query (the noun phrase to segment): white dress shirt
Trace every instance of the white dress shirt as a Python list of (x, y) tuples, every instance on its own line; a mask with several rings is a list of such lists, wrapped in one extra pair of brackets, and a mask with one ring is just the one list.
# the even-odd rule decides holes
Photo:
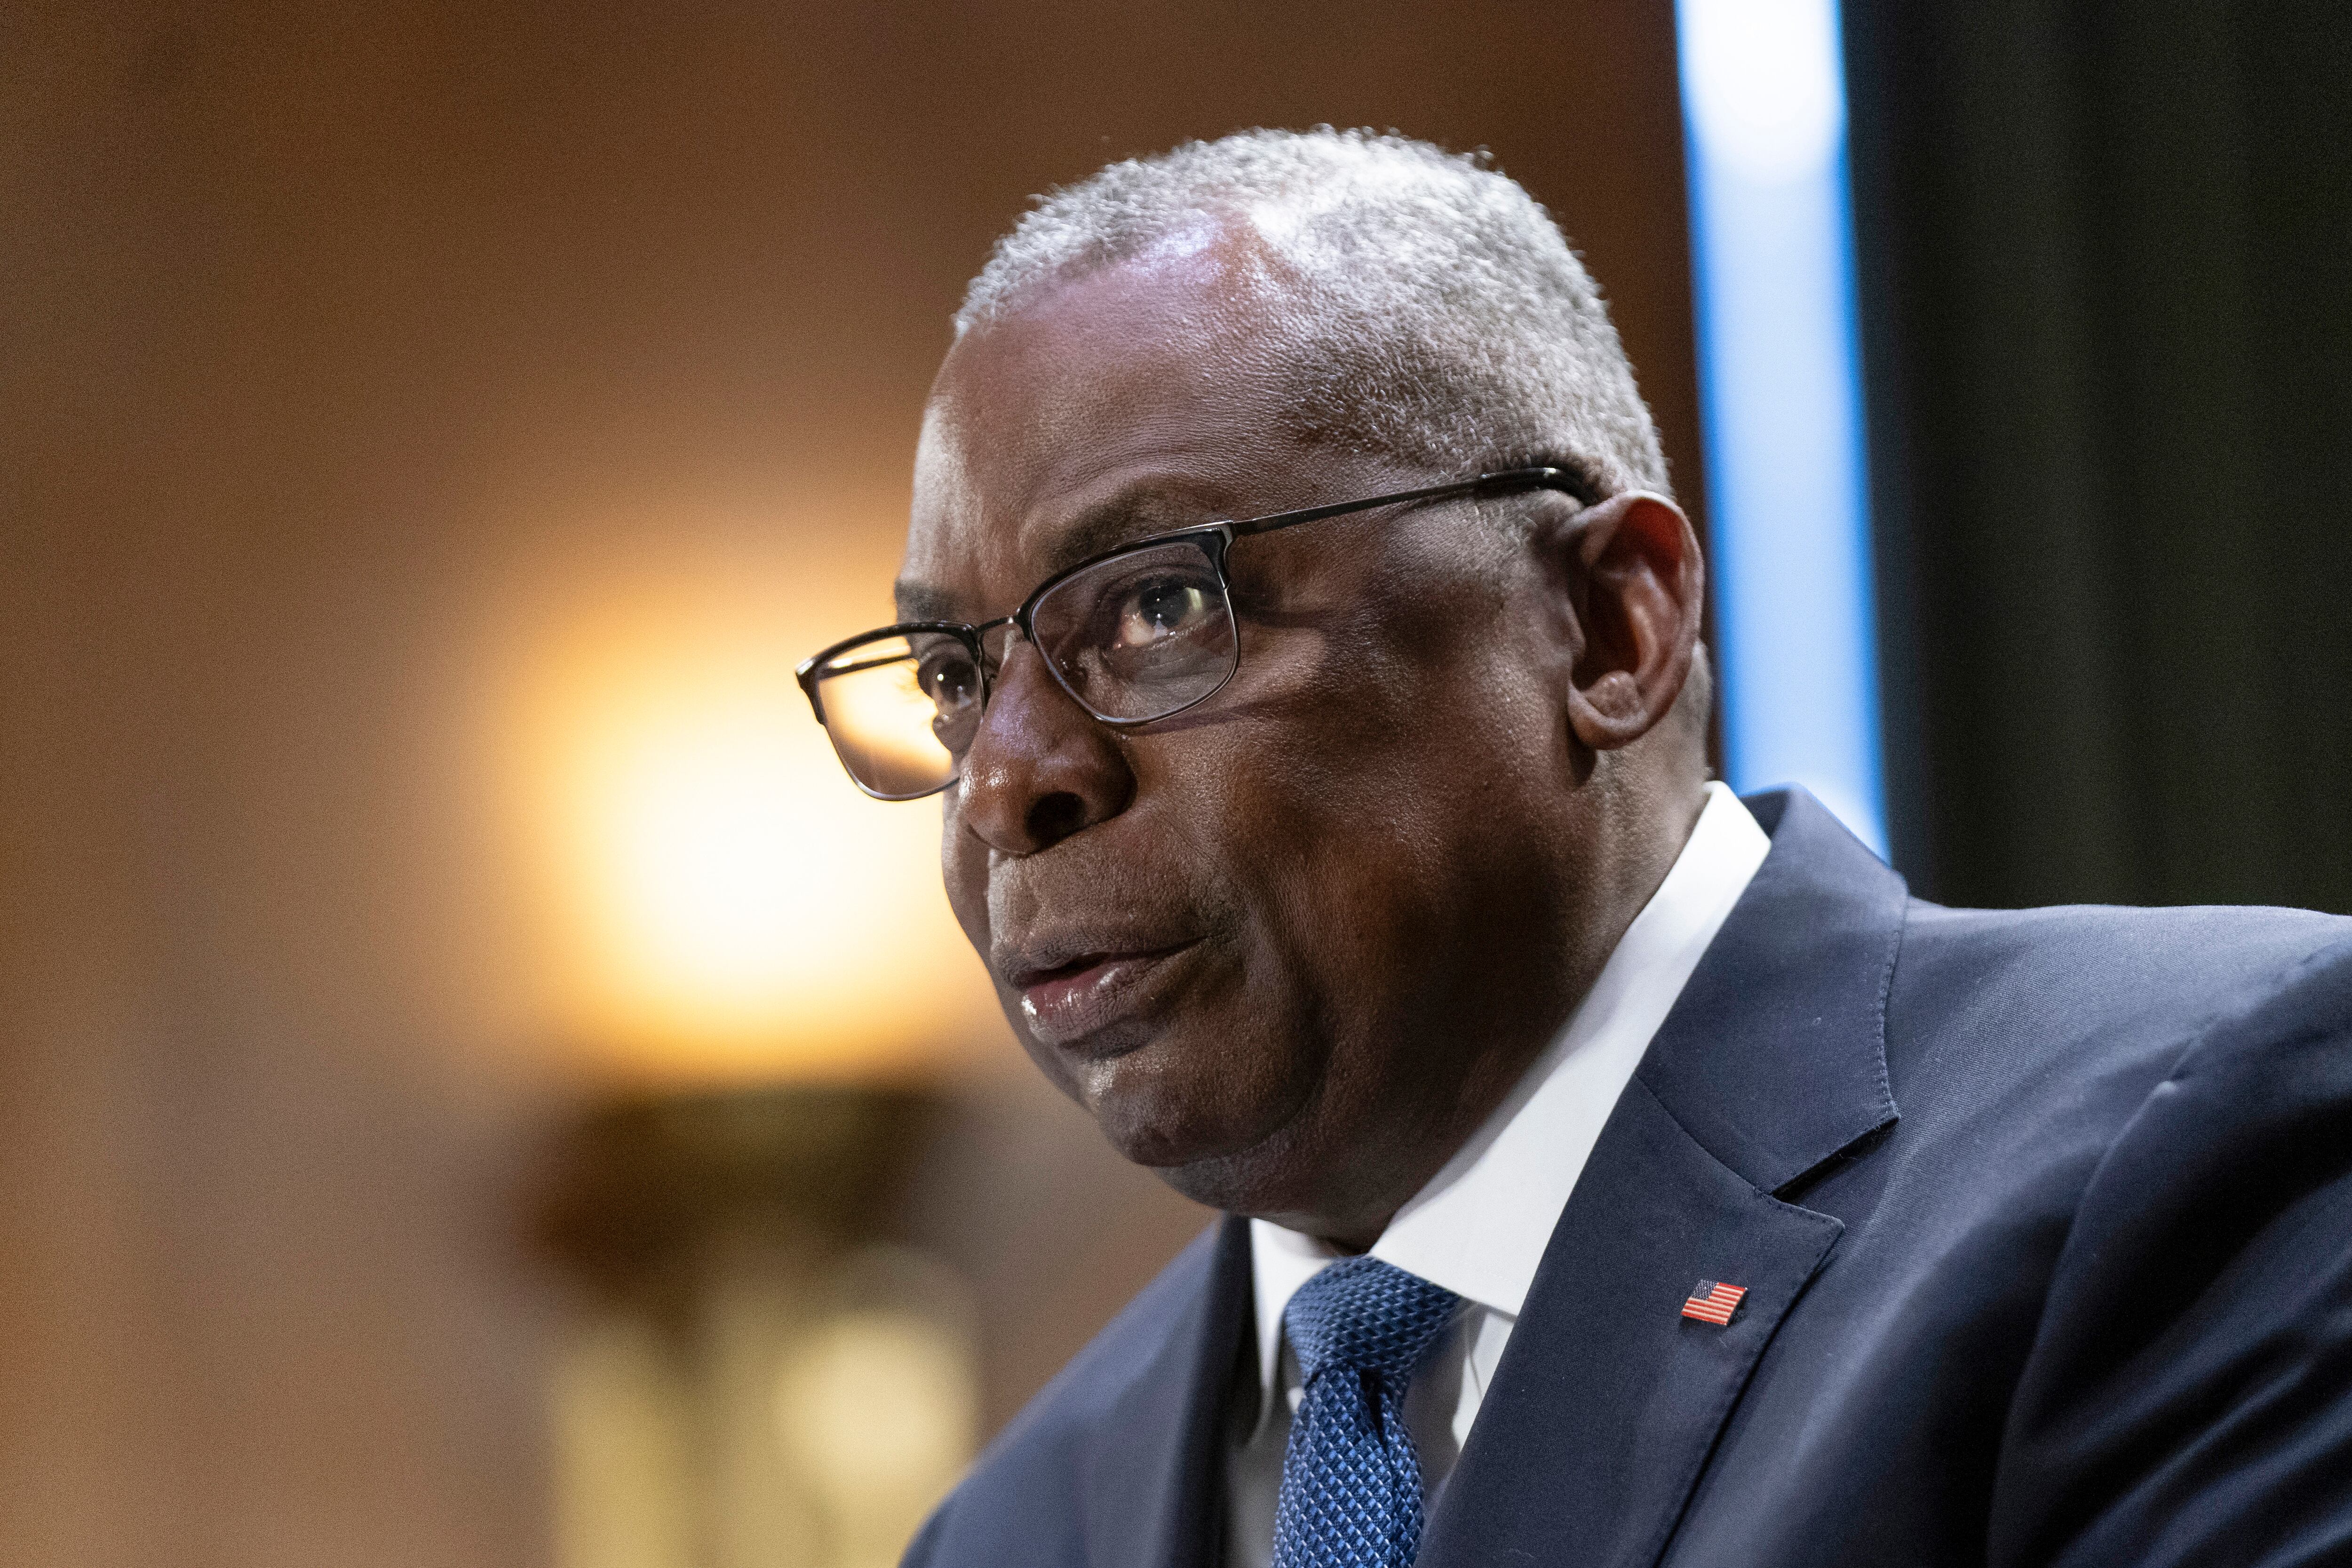
[[(1431, 1502), (1455, 1463), (1571, 1191), (1608, 1117), (1659, 1026), (1769, 850), (1769, 839), (1727, 786), (1710, 782), (1701, 816), (1667, 876), (1622, 938), (1584, 1000), (1507, 1098), (1440, 1172), (1400, 1210), (1370, 1250), (1372, 1255), (1454, 1292), (1466, 1307), (1412, 1376), (1404, 1410)], [(1297, 1365), (1283, 1331), (1283, 1310), (1297, 1289), (1339, 1255), (1313, 1237), (1254, 1219), (1251, 1229), (1258, 1398), (1243, 1400), (1227, 1454), (1229, 1568), (1269, 1568), (1281, 1467), (1293, 1415), (1303, 1395)]]

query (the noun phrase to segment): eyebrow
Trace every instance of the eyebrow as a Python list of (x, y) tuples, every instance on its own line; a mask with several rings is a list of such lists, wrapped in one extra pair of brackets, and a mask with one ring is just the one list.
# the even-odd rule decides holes
[(901, 581), (893, 587), (897, 614), (903, 621), (957, 621), (955, 595), (946, 590), (927, 583)]
[[(1210, 504), (1217, 494), (1206, 487), (1161, 477), (1141, 479), (1079, 513), (1061, 530), (1044, 552), (1044, 570), (1036, 580), (1041, 583), (1073, 565), (1138, 541), (1234, 517), (1229, 503)], [(942, 586), (917, 580), (898, 582), (893, 589), (898, 614), (908, 620), (963, 621), (961, 596)], [(995, 613), (1011, 613), (1012, 605)]]

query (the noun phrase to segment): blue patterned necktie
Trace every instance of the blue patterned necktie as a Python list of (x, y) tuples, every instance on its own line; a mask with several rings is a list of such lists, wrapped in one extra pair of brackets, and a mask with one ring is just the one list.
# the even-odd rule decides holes
[(1451, 1320), (1461, 1300), (1449, 1291), (1368, 1255), (1332, 1262), (1296, 1292), (1285, 1310), (1285, 1325), (1300, 1366), (1305, 1391), (1288, 1437), (1279, 1489), (1274, 1539), (1275, 1568), (1409, 1568), (1417, 1551), (1423, 1521), (1422, 1475), (1417, 1454), (1402, 1423), (1403, 1394), (1413, 1369)]

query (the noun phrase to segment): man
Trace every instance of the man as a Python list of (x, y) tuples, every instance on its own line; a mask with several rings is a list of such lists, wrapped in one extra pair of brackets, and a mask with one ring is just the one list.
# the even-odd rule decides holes
[(1124, 1153), (1229, 1217), (1177, 1260), (1002, 1436), (914, 1543), (908, 1562), (938, 1568), (1382, 1564), (2315, 1563), (2352, 1555), (2352, 923), (2285, 911), (1953, 911), (1922, 903), (1801, 791), (1740, 801), (1706, 779), (1701, 561), (1622, 355), (1591, 284), (1543, 211), (1501, 174), (1394, 136), (1253, 132), (1111, 168), (1041, 203), (974, 281), (925, 416), (898, 626), (825, 651), (803, 676), (852, 774), (887, 798), (944, 791), (942, 859), (950, 896), (1027, 1051)]

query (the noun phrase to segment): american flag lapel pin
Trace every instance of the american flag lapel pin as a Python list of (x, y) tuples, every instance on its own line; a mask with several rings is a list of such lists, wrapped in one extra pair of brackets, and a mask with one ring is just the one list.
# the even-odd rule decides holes
[(1746, 1287), (1714, 1281), (1702, 1280), (1682, 1306), (1681, 1316), (1721, 1326), (1727, 1326), (1747, 1291)]

